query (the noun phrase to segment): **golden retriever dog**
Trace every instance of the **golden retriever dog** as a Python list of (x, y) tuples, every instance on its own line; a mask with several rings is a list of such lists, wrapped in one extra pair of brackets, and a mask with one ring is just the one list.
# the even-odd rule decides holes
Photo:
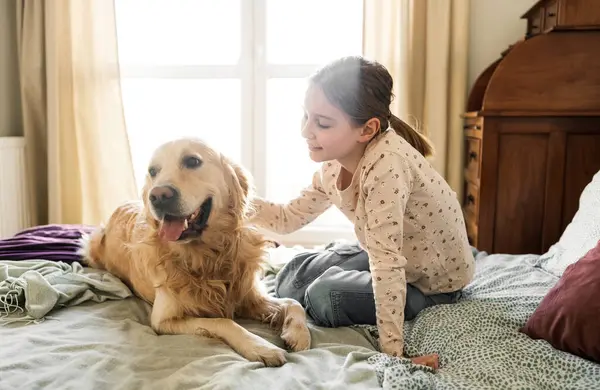
[(266, 240), (246, 222), (252, 188), (247, 174), (242, 168), (200, 140), (192, 139), (179, 139), (159, 146), (151, 159), (141, 201), (128, 203), (116, 209), (105, 225), (84, 239), (82, 252), (86, 265), (108, 271), (123, 280), (135, 294), (152, 305), (151, 326), (159, 334), (189, 334), (207, 336), (221, 339), (240, 355), (251, 361), (263, 362), (266, 366), (280, 366), (286, 362), (285, 351), (242, 327), (233, 319), (244, 318), (266, 322), (279, 331), (281, 337), (293, 352), (310, 348), (311, 337), (306, 322), (306, 313), (296, 300), (271, 298), (261, 286), (260, 275), (266, 254)]

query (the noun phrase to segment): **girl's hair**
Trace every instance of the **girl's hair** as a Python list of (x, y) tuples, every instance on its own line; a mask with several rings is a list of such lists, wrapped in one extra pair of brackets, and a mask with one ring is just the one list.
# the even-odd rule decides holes
[(357, 126), (361, 126), (374, 117), (380, 120), (382, 130), (391, 127), (425, 157), (433, 155), (433, 146), (426, 137), (401, 119), (391, 113), (390, 106), (393, 96), (393, 80), (387, 69), (380, 63), (368, 60), (359, 56), (351, 56), (341, 58), (324, 66), (311, 76), (310, 82), (320, 87), (329, 101), (346, 113)]

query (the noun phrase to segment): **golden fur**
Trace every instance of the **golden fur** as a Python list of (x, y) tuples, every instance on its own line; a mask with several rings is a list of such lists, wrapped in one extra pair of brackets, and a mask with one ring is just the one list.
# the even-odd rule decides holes
[[(281, 337), (294, 352), (310, 348), (310, 337), (303, 308), (295, 300), (271, 298), (263, 291), (259, 278), (265, 256), (266, 242), (260, 234), (245, 224), (251, 187), (248, 176), (243, 169), (202, 142), (194, 139), (181, 139), (164, 144), (155, 151), (150, 166), (155, 168), (157, 173), (154, 177), (147, 175), (141, 202), (130, 202), (116, 209), (105, 226), (88, 237), (83, 252), (89, 266), (107, 270), (121, 279), (140, 297), (152, 305), (151, 325), (157, 333), (168, 334), (184, 333), (206, 335), (222, 339), (241, 355), (250, 360), (276, 366), (285, 363), (285, 351), (249, 332), (232, 320), (238, 317), (254, 319), (269, 323), (281, 332)], [(158, 235), (160, 223), (148, 199), (152, 187), (170, 185), (179, 190), (182, 208), (190, 215), (210, 196), (213, 200), (213, 206), (205, 229), (198, 238), (175, 241), (164, 241)], [(187, 156), (194, 156), (202, 161), (202, 166), (194, 169), (185, 168), (180, 161)]]

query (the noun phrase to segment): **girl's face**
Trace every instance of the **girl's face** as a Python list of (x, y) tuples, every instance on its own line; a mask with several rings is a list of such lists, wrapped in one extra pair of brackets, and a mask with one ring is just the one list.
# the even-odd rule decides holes
[(329, 102), (321, 88), (315, 85), (311, 85), (306, 92), (304, 106), (304, 116), (302, 122), (302, 136), (306, 139), (311, 159), (316, 162), (321, 162), (333, 160), (343, 161), (363, 150), (365, 146), (364, 134), (362, 134), (363, 126), (357, 127), (351, 122), (349, 117), (341, 110)]

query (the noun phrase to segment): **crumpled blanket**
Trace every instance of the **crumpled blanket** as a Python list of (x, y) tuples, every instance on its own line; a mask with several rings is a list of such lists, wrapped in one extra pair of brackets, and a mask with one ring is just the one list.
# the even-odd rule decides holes
[(44, 260), (21, 260), (19, 261), (0, 261), (0, 324), (8, 324), (16, 321), (35, 322), (43, 321), (51, 310), (80, 304), (87, 301), (102, 302), (108, 300), (124, 299), (133, 295), (130, 289), (116, 277), (105, 271), (86, 268), (77, 262), (68, 263)]

